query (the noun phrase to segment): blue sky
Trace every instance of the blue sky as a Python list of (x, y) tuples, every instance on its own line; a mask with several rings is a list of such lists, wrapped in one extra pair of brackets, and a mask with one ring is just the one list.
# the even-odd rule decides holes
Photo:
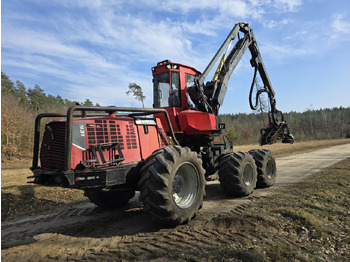
[[(147, 1), (125, 0), (68, 0), (10, 0), (2, 1), (1, 14), (1, 68), (13, 81), (20, 80), (28, 89), (37, 84), (48, 94), (57, 95), (73, 100), (83, 101), (87, 98), (102, 105), (134, 106), (141, 107), (140, 103), (124, 93), (128, 90), (128, 84), (134, 82), (142, 86), (147, 97), (145, 106), (152, 107), (152, 82), (151, 67), (160, 61), (167, 59), (192, 66), (203, 71), (236, 22), (242, 21), (248, 22), (253, 29), (266, 67), (276, 93), (277, 108), (285, 112), (312, 109), (350, 106), (350, 0), (223, 0), (219, 1), (205, 0)], [(231, 77), (226, 97), (220, 113), (228, 113), (251, 112), (248, 101), (249, 89), (254, 72), (249, 63), (249, 54), (246, 54)]]

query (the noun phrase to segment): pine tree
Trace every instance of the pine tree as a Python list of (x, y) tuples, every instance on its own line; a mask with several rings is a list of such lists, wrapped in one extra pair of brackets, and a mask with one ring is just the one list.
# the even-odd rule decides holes
[(141, 86), (140, 86), (135, 83), (130, 83), (128, 87), (129, 89), (130, 90), (125, 93), (128, 95), (132, 94), (137, 100), (142, 102), (143, 109), (145, 107), (144, 105), (144, 101), (146, 98), (146, 96), (144, 96)]

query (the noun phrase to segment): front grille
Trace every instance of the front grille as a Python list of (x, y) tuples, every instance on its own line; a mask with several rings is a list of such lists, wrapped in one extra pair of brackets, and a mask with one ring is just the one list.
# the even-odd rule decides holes
[(60, 169), (64, 169), (65, 155), (65, 122), (52, 122), (46, 125), (40, 152), (41, 167), (45, 168)]
[(130, 124), (126, 125), (127, 134), (126, 138), (127, 146), (128, 149), (136, 149), (137, 147), (136, 133), (134, 123), (133, 121), (129, 121), (129, 123)]
[(124, 150), (124, 142), (123, 137), (121, 133), (120, 125), (115, 123), (117, 122), (113, 120), (96, 120), (92, 123), (87, 124), (88, 145), (92, 145), (101, 144), (111, 142), (118, 142), (122, 150), (123, 148)]
[[(86, 125), (80, 125), (75, 127), (80, 128), (76, 133), (73, 126), (73, 144), (75, 145), (71, 158), (71, 166), (75, 168), (81, 161), (85, 161), (90, 167), (96, 166), (94, 161), (105, 162), (117, 161), (116, 157), (119, 155), (116, 146), (115, 148), (116, 143), (119, 145), (121, 150), (137, 150), (138, 146), (137, 133), (135, 123), (132, 121), (122, 119), (118, 121), (118, 119), (87, 119), (89, 118), (83, 120)], [(62, 121), (54, 121), (46, 125), (40, 152), (41, 167), (52, 169), (64, 169), (65, 165), (66, 122)], [(81, 130), (82, 126), (86, 128), (86, 137), (82, 136)], [(97, 151), (100, 145), (103, 153), (104, 161), (100, 156), (100, 153)], [(75, 138), (79, 140), (80, 144), (78, 143), (74, 144), (74, 140)], [(95, 147), (96, 153), (92, 152)]]

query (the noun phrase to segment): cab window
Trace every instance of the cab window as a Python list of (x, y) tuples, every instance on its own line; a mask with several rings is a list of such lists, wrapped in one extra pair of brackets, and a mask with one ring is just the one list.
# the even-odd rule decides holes
[(176, 107), (180, 107), (181, 106), (180, 99), (180, 79), (179, 72), (171, 72), (171, 98), (172, 106)]
[(166, 72), (161, 74), (155, 75), (153, 80), (154, 86), (154, 108), (163, 107), (176, 107), (181, 106), (180, 95), (180, 79), (179, 72)]
[(159, 74), (154, 76), (153, 82), (154, 86), (154, 106), (155, 108), (162, 107), (168, 107), (169, 105), (170, 84), (169, 72), (164, 72), (166, 73)]
[(190, 74), (186, 73), (185, 76), (186, 83), (186, 87), (192, 86), (194, 85), (194, 81), (195, 75)]

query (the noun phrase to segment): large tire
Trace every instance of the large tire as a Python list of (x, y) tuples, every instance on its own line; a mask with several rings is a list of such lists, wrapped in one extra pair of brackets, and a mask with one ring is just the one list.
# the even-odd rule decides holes
[(190, 151), (188, 147), (172, 146), (168, 146), (157, 150), (145, 161), (145, 165), (141, 170), (141, 178), (138, 185), (140, 190), (140, 199), (144, 206), (144, 211), (150, 214), (156, 219), (162, 223), (170, 225), (176, 225), (188, 223), (202, 206), (205, 193), (205, 185), (204, 170), (202, 166), (202, 162), (195, 152)]
[(262, 149), (253, 149), (255, 150), (250, 150), (249, 152), (253, 157), (255, 161), (257, 168), (258, 177), (257, 178), (257, 187), (260, 188), (264, 188), (272, 186), (275, 182), (275, 181), (277, 174), (277, 170), (275, 158), (273, 154), (270, 150)]
[(256, 165), (252, 156), (247, 153), (239, 152), (235, 153), (231, 153), (223, 155), (219, 161), (219, 180), (223, 189), (225, 193), (231, 196), (242, 197), (251, 194), (256, 186), (257, 178), (257, 170)]
[(109, 191), (103, 191), (99, 189), (85, 189), (84, 191), (84, 195), (89, 199), (91, 203), (93, 203), (99, 207), (105, 209), (111, 209), (121, 207), (126, 205), (131, 198), (135, 195), (135, 191), (131, 190)]

